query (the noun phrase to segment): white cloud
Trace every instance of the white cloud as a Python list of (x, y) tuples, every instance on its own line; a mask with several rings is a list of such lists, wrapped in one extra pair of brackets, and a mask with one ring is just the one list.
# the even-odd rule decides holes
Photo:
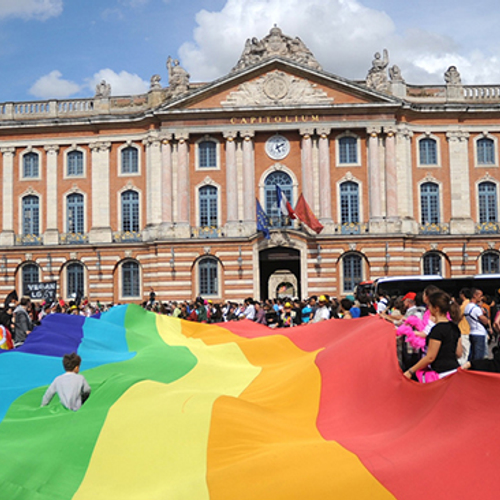
[(55, 70), (48, 74), (40, 77), (30, 89), (29, 93), (34, 96), (41, 99), (58, 98), (66, 98), (71, 96), (80, 91), (82, 87), (76, 83), (68, 80), (62, 79), (61, 71)]
[(93, 77), (87, 80), (87, 85), (93, 93), (97, 84), (104, 80), (111, 85), (111, 94), (116, 96), (125, 95), (140, 94), (146, 92), (149, 88), (149, 83), (137, 75), (123, 71), (117, 73), (111, 69), (107, 68), (101, 70), (93, 75)]
[(56, 17), (62, 13), (63, 9), (63, 0), (0, 0), (0, 18), (11, 17), (17, 17), (25, 19), (29, 19), (33, 18), (41, 20), (45, 20), (52, 17)]
[(193, 41), (184, 43), (179, 50), (182, 64), (191, 75), (193, 81), (209, 81), (225, 74), (235, 65), (240, 56), (247, 38), (265, 36), (275, 22), (288, 36), (299, 36), (311, 50), (324, 69), (338, 75), (354, 79), (365, 79), (375, 52), (387, 47), (390, 57), (390, 64), (397, 64), (402, 70), (403, 77), (410, 83), (444, 83), (443, 73), (451, 65), (457, 66), (465, 83), (492, 82), (500, 80), (499, 56), (488, 55), (480, 51), (466, 52), (453, 37), (419, 29), (413, 29), (401, 34), (390, 16), (384, 12), (366, 7), (361, 0), (251, 0), (227, 0), (223, 8), (217, 12), (199, 11), (196, 17), (197, 25), (193, 33)]

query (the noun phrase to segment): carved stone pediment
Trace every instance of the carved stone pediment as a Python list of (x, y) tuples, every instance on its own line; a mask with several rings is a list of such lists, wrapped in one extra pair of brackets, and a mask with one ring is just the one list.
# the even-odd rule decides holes
[(223, 107), (227, 107), (278, 105), (303, 104), (332, 104), (333, 98), (327, 96), (326, 92), (320, 89), (314, 84), (307, 80), (290, 75), (280, 71), (273, 71), (253, 81), (244, 83), (239, 86), (237, 90), (232, 92), (228, 95), (227, 100), (221, 103)]

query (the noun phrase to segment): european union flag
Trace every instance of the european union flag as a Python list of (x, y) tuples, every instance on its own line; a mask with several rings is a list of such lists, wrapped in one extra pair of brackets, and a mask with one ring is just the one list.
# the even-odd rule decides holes
[(270, 239), (269, 223), (269, 219), (267, 215), (264, 211), (258, 199), (256, 200), (257, 222), (257, 230), (262, 231), (266, 239)]

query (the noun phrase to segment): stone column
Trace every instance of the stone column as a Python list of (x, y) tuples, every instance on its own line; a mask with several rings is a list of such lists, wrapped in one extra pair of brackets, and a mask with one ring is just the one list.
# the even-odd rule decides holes
[(161, 219), (162, 219), (160, 232), (162, 237), (172, 237), (173, 211), (173, 185), (172, 162), (172, 146), (171, 144), (172, 134), (164, 134), (161, 146), (161, 175), (162, 195), (161, 202)]
[(190, 237), (190, 186), (189, 163), (188, 144), (189, 132), (175, 132), (175, 137), (178, 141), (177, 152), (178, 157), (177, 168), (177, 209), (176, 234), (179, 237)]
[(236, 236), (239, 234), (238, 225), (238, 180), (236, 158), (236, 143), (235, 141), (236, 135), (235, 131), (224, 132), (223, 136), (226, 140), (225, 146), (226, 156), (225, 155), (226, 166), (226, 231), (225, 229), (226, 236)]
[(109, 157), (111, 146), (111, 142), (96, 142), (90, 144), (91, 154), (91, 168), (92, 172), (91, 176), (92, 184), (92, 226), (89, 235), (89, 243), (110, 243), (112, 240), (112, 231), (110, 225), (110, 164)]
[(319, 151), (319, 178), (320, 212), (319, 214), (321, 222), (325, 228), (323, 231), (324, 234), (334, 231), (332, 226), (329, 230), (328, 226), (333, 224), (332, 215), (332, 198), (331, 187), (330, 164), (330, 156), (329, 139), (328, 137), (331, 131), (329, 128), (320, 128), (316, 130), (319, 135), (318, 147)]
[(385, 144), (385, 167), (386, 189), (386, 205), (387, 227), (388, 232), (395, 233), (400, 233), (401, 227), (398, 210), (398, 181), (396, 163), (395, 138), (395, 130), (392, 128), (384, 128), (384, 132), (386, 133)]
[(14, 160), (15, 148), (11, 147), (5, 147), (1, 149), (3, 156), (2, 201), (2, 231), (0, 234), (0, 245), (5, 246), (13, 246), (15, 234), (13, 224), (13, 218), (14, 200), (13, 196), (14, 172)]
[(460, 131), (451, 131), (446, 134), (448, 141), (449, 149), (450, 171), (451, 205), (450, 234), (474, 234), (475, 230), (473, 221), (471, 217), (470, 178), (469, 167), (468, 144), (469, 133)]
[(386, 232), (386, 225), (383, 217), (381, 199), (382, 193), (379, 153), (379, 136), (381, 129), (377, 127), (370, 127), (367, 131), (369, 135), (368, 146), (369, 194), (370, 228), (370, 232), (375, 233), (382, 233)]
[(162, 167), (161, 144), (159, 137), (156, 133), (151, 133), (143, 142), (146, 149), (146, 225), (144, 231), (144, 240), (154, 240), (157, 236), (157, 231), (162, 219)]
[(243, 235), (250, 235), (256, 232), (256, 208), (255, 177), (255, 170), (253, 144), (254, 131), (242, 131), (243, 140), (242, 150), (243, 154)]
[(401, 233), (417, 234), (418, 230), (417, 220), (415, 220), (413, 200), (413, 182), (412, 159), (412, 138), (413, 134), (407, 126), (397, 127), (396, 138), (396, 146), (395, 144), (397, 186), (398, 194), (397, 198), (398, 214), (401, 220)]
[(298, 131), (302, 137), (301, 145), (302, 173), (302, 192), (306, 200), (311, 207), (313, 204), (313, 182), (312, 149), (312, 140), (311, 136), (314, 132), (314, 128), (302, 128)]
[[(46, 156), (46, 181), (47, 185), (46, 190), (46, 198), (45, 202), (46, 210), (46, 227), (44, 235), (44, 245), (57, 245), (59, 242), (58, 219), (57, 221), (59, 203), (57, 186), (58, 174), (57, 167), (59, 146), (45, 146)], [(62, 232), (66, 232), (64, 228)]]

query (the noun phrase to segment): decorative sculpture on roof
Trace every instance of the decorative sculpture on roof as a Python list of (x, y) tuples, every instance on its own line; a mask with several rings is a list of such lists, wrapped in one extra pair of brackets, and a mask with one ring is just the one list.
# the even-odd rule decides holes
[(157, 74), (156, 74), (152, 76), (150, 80), (150, 90), (157, 90), (162, 88), (161, 85), (160, 80), (161, 82), (161, 76)]
[(238, 62), (232, 71), (236, 71), (260, 63), (261, 61), (275, 57), (280, 57), (294, 61), (317, 70), (321, 70), (321, 67), (314, 57), (312, 53), (305, 45), (299, 37), (292, 38), (283, 34), (280, 28), (275, 25), (270, 31), (268, 35), (261, 40), (255, 38), (247, 39), (243, 52)]
[(462, 83), (460, 74), (457, 69), (456, 66), (450, 66), (445, 73), (444, 76), (445, 81), (447, 85), (461, 85)]
[(402, 76), (399, 66), (395, 65), (394, 65), (388, 69), (391, 82), (399, 82), (404, 83), (405, 81)]
[(389, 63), (388, 51), (385, 48), (383, 51), (383, 59), (379, 52), (375, 53), (374, 58), (372, 62), (372, 67), (369, 71), (366, 79), (366, 83), (367, 87), (371, 88), (378, 91), (384, 91), (384, 92), (388, 90), (388, 80), (387, 76), (386, 69)]
[(181, 67), (178, 60), (174, 60), (169, 56), (167, 60), (167, 66), (169, 77), (169, 83), (170, 91), (172, 96), (176, 96), (186, 92), (189, 90), (189, 80), (190, 76), (185, 69)]
[(95, 97), (98, 98), (109, 98), (111, 94), (111, 85), (109, 84), (103, 79), (101, 82), (96, 85), (96, 92)]

